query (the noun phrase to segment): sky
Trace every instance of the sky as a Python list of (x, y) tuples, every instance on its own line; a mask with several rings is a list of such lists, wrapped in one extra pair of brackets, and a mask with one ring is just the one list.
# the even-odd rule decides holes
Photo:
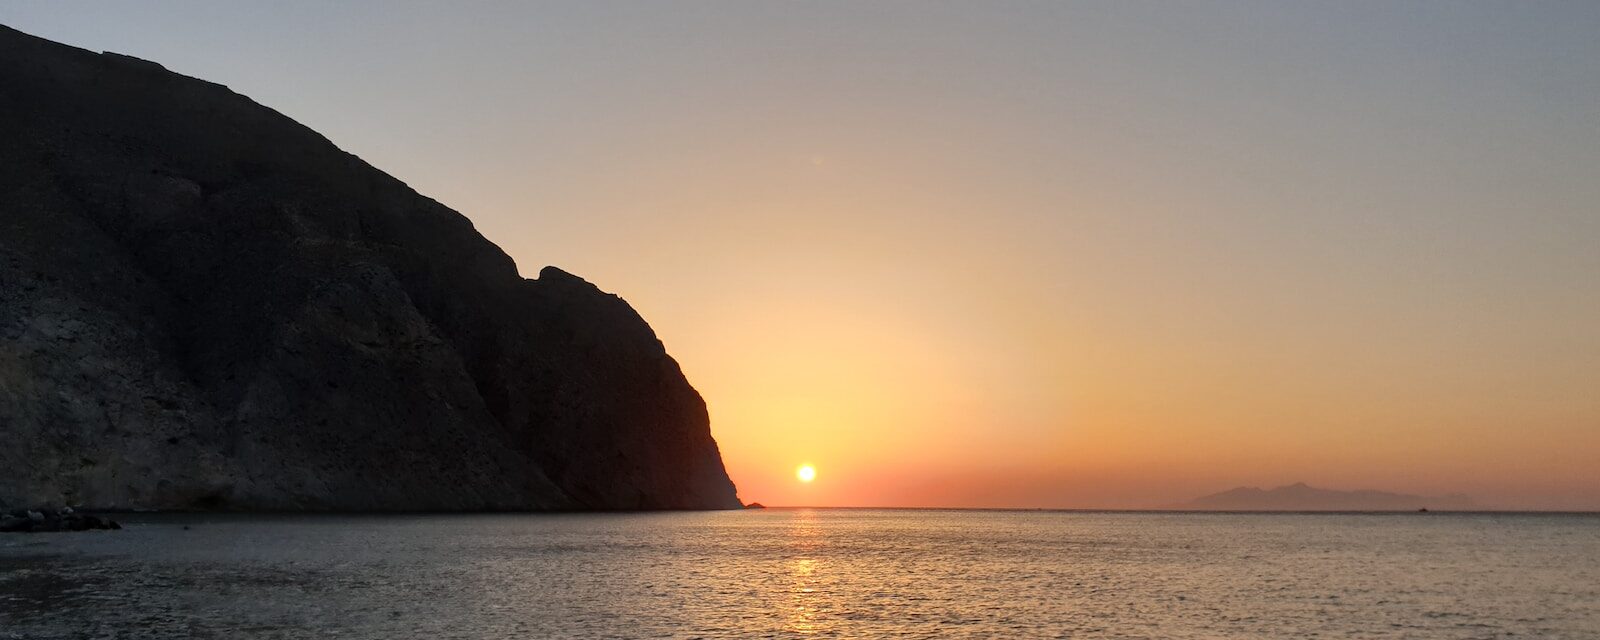
[[(231, 88), (276, 109), (468, 217), (530, 276), (552, 263), (622, 296), (642, 313), (706, 399), (725, 463), (744, 500), (774, 505), (1139, 508), (1166, 505), (1231, 487), (1293, 484), (1427, 494), (1462, 492), (1496, 508), (1600, 509), (1600, 37), (1600, 2), (696, 2), (580, 3), (386, 2), (1, 2), (0, 23), (74, 46), (131, 54)], [(795, 468), (814, 464), (815, 482), (797, 482)]]

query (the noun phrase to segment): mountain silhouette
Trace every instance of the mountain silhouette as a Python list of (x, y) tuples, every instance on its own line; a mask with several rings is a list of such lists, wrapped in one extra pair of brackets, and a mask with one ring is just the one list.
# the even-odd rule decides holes
[(0, 349), (0, 506), (70, 505), (104, 509), (416, 510), (741, 508), (709, 430), (707, 407), (647, 324), (625, 301), (553, 266), (526, 280), (508, 255), (476, 231), (470, 220), (340, 149), (320, 134), (223, 86), (173, 73), (154, 62), (65, 46), (0, 26)]

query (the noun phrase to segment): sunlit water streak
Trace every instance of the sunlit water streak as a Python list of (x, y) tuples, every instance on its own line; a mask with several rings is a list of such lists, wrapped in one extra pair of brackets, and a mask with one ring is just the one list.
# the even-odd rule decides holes
[(0, 537), (0, 638), (183, 637), (507, 638), (512, 637), (740, 637), (1413, 638), (1600, 638), (1600, 517), (1563, 515), (1267, 515), (776, 509), (767, 511), (644, 514), (190, 517), (132, 516), (125, 531)]

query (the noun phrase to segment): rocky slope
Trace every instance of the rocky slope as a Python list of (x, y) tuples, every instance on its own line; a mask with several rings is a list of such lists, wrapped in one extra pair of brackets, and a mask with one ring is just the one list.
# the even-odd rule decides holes
[(523, 280), (509, 256), (476, 232), (468, 219), (339, 149), (319, 134), (220, 85), (171, 73), (153, 62), (79, 50), (0, 27), (0, 351), (0, 508), (73, 504), (91, 508), (316, 509), (342, 510), (739, 508), (709, 429), (705, 405), (645, 322), (622, 300), (554, 267)]

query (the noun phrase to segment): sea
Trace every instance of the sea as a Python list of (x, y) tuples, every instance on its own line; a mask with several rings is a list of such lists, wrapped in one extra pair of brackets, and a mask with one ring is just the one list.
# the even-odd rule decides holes
[(1600, 639), (1600, 516), (1580, 514), (1249, 514), (795, 508), (717, 512), (435, 515), (126, 515), (120, 531), (0, 535), (0, 639), (225, 638), (486, 639), (519, 638), (1279, 638)]

